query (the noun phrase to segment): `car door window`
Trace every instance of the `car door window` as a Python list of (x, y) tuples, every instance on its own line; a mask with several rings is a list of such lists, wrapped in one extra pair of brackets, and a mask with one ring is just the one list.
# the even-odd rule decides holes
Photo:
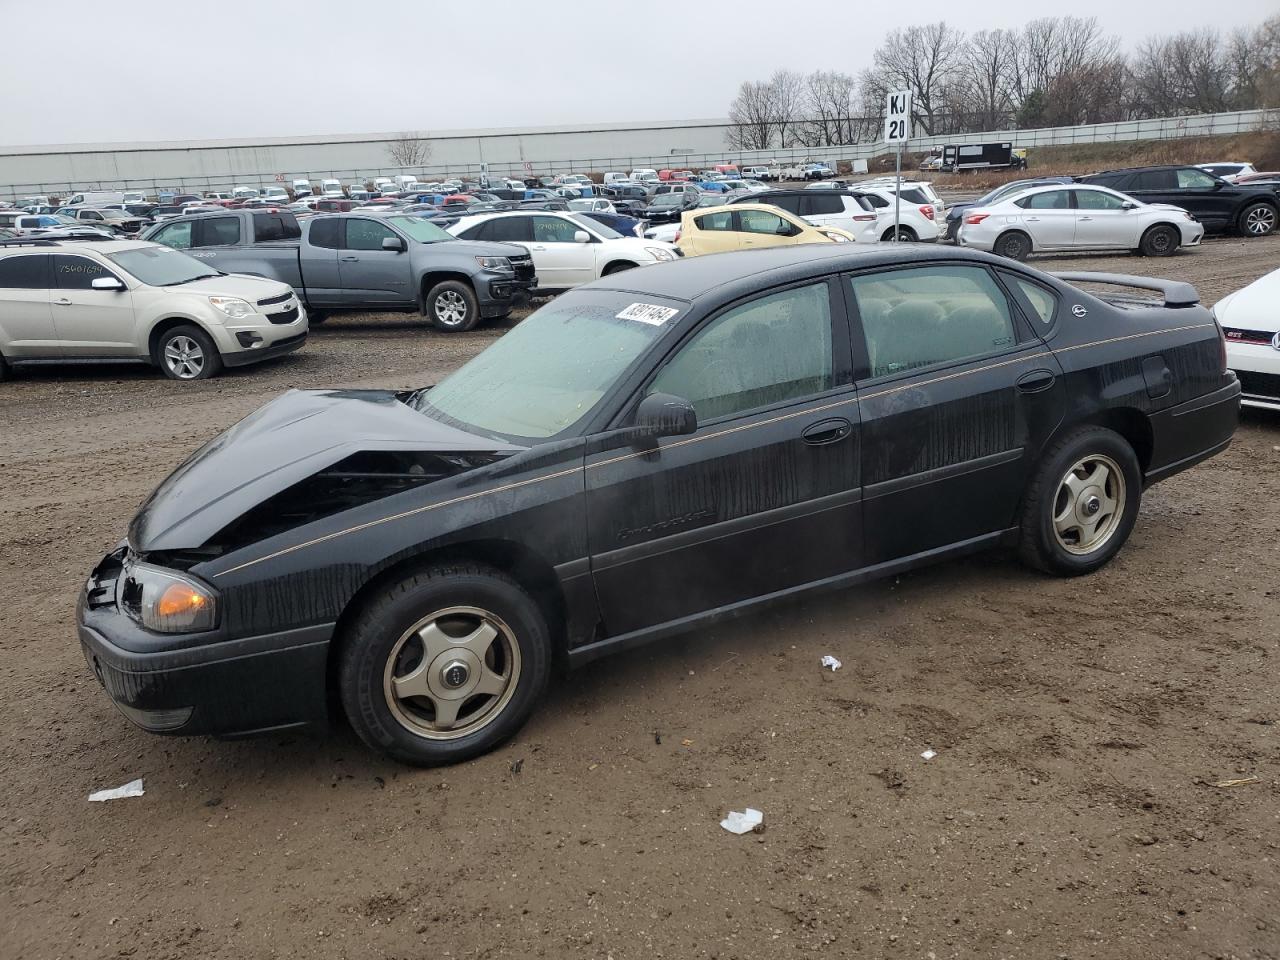
[(817, 283), (763, 297), (730, 310), (711, 321), (693, 336), (659, 372), (647, 392), (673, 394), (691, 401), (700, 421), (727, 417), (772, 404), (810, 396), (832, 388), (834, 383), (831, 318), (827, 283)]
[(1047, 289), (1035, 283), (1024, 278), (1002, 273), (1006, 278), (1012, 282), (1025, 297), (1033, 310), (1035, 318), (1047, 327), (1052, 324), (1057, 304), (1057, 297)]
[(49, 257), (46, 253), (35, 255), (23, 255), (0, 258), (0, 289), (47, 289), (49, 285), (48, 269)]
[(1074, 191), (1077, 208), (1081, 210), (1118, 210), (1123, 209), (1124, 199), (1115, 195), (1094, 190), (1078, 189)]
[(1179, 185), (1175, 172), (1171, 170), (1158, 170), (1154, 171), (1147, 171), (1136, 175), (1134, 189), (1148, 191), (1163, 191), (1176, 189)]
[(799, 232), (795, 226), (777, 215), (767, 211), (755, 210), (739, 210), (740, 227), (743, 232), (776, 236), (790, 236)]
[(810, 195), (803, 197), (798, 211), (793, 211), (803, 216), (842, 214), (844, 210), (842, 197), (834, 193), (820, 192), (815, 192)]
[(1181, 168), (1176, 171), (1177, 183), (1178, 187), (1184, 189), (1206, 190), (1213, 189), (1217, 179), (1204, 172), (1193, 168)]
[(195, 221), (195, 240), (194, 245), (198, 247), (235, 245), (240, 243), (240, 223), (238, 217), (212, 217)]
[(311, 222), (308, 234), (308, 241), (314, 247), (329, 249), (338, 249), (341, 245), (341, 220), (334, 218), (317, 218)]
[(1014, 202), (1019, 206), (1025, 209), (1070, 209), (1070, 191), (1062, 190), (1034, 194)]
[(716, 213), (708, 214), (696, 218), (697, 228), (703, 231), (733, 231), (732, 213), (728, 211), (721, 211)]
[(860, 275), (850, 280), (858, 309), (869, 358), (871, 377), (879, 377), (998, 352), (1017, 344), (1008, 300), (989, 273), (979, 266), (934, 266)]
[(497, 242), (533, 242), (532, 218), (525, 216), (513, 216), (497, 218), (488, 222), (488, 229), (484, 235), (484, 239)]
[(86, 257), (56, 254), (52, 256), (54, 277), (58, 289), (67, 290), (90, 290), (94, 279), (115, 276), (112, 272), (99, 263)]
[(189, 249), (192, 245), (192, 233), (193, 221), (186, 221), (168, 225), (159, 231), (154, 240), (158, 243), (177, 249)]
[(371, 220), (361, 219), (349, 219), (345, 221), (346, 227), (345, 234), (346, 250), (381, 251), (383, 239), (393, 238), (397, 236), (391, 229), (384, 225)]
[(562, 243), (573, 243), (576, 232), (581, 228), (569, 221), (559, 218), (540, 216), (533, 218), (533, 241), (539, 243), (557, 242)]
[(800, 215), (802, 198), (793, 195), (791, 196), (781, 196), (768, 198), (767, 202), (774, 206), (796, 215)]

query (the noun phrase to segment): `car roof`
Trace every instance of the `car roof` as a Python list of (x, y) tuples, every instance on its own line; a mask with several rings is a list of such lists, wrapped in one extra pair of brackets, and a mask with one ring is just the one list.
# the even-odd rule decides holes
[(73, 251), (89, 250), (103, 255), (135, 249), (158, 247), (155, 243), (133, 240), (81, 240), (67, 241), (56, 239), (43, 239), (40, 235), (25, 240), (20, 244), (11, 244), (3, 249), (10, 250), (34, 249), (48, 251), (51, 247)]
[(827, 275), (837, 271), (948, 260), (984, 263), (1008, 263), (977, 251), (946, 247), (911, 245), (837, 243), (828, 245), (807, 244), (688, 257), (611, 275), (588, 285), (590, 289), (604, 289), (678, 299), (693, 302), (715, 291), (717, 300), (733, 299), (770, 286)]

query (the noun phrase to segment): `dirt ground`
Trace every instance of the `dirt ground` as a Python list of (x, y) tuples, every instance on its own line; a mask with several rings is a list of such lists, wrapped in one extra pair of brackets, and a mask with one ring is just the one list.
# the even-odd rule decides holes
[[(492, 756), (434, 772), (404, 769), (374, 757), (341, 725), (326, 738), (282, 737), (240, 742), (154, 738), (124, 720), (88, 673), (73, 635), (73, 606), (81, 580), (151, 488), (192, 449), (285, 388), (341, 385), (418, 386), (443, 375), (503, 331), (444, 337), (410, 317), (336, 317), (292, 358), (187, 387), (137, 368), (43, 372), (0, 385), (0, 958), (43, 958), (772, 958), (790, 956), (942, 958), (1280, 958), (1280, 751), (1276, 675), (1280, 621), (1280, 416), (1247, 414), (1227, 453), (1148, 491), (1132, 541), (1106, 570), (1082, 580), (1049, 579), (999, 555), (958, 562), (761, 614), (594, 664), (560, 682), (524, 731)], [(1280, 265), (1280, 237), (1265, 241), (1220, 240), (1166, 261), (1082, 256), (1036, 265), (1141, 272), (1195, 281), (1207, 303)], [(717, 821), (749, 805), (765, 812), (767, 832), (733, 837)], [(88, 793), (145, 777), (146, 797), (90, 805)], [(819, 668), (823, 653), (844, 661), (838, 673)]]

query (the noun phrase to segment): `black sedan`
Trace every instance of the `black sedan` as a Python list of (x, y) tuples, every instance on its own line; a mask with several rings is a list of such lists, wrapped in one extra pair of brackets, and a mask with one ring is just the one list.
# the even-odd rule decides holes
[[(1056, 278), (1015, 263), (967, 250), (830, 244), (697, 257), (607, 277), (555, 299), (436, 386), (415, 390), (291, 390), (192, 454), (142, 505), (123, 542), (93, 569), (78, 605), (79, 637), (90, 666), (119, 708), (142, 728), (162, 733), (236, 735), (323, 724), (331, 693), (367, 744), (405, 762), (431, 764), (475, 756), (512, 735), (530, 715), (557, 661), (571, 665), (752, 610), (769, 599), (850, 585), (985, 548), (1012, 545), (1031, 566), (1063, 576), (1095, 572), (1122, 548), (1137, 518), (1143, 488), (1224, 450), (1236, 429), (1240, 387), (1226, 367), (1222, 333), (1187, 284), (1090, 274)], [(1082, 279), (1151, 287), (1164, 299), (1101, 299), (1071, 284)]]

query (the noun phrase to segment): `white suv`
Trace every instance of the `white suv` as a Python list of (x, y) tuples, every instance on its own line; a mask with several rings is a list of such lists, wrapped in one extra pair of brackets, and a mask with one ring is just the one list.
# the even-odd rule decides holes
[(140, 241), (59, 241), (37, 238), (0, 244), (0, 381), (11, 366), (87, 361), (152, 363), (172, 379), (188, 381), (210, 378), (224, 367), (248, 364), (296, 350), (304, 344), (308, 330), (307, 315), (289, 285), (260, 277), (222, 274), (198, 260), (168, 247)]
[[(905, 241), (934, 242), (946, 235), (945, 207), (928, 182), (903, 180), (899, 208), (899, 238)], [(879, 218), (879, 231), (881, 240), (893, 240), (895, 193), (895, 182), (890, 179), (859, 181), (849, 185), (849, 190), (865, 196), (875, 208)]]

